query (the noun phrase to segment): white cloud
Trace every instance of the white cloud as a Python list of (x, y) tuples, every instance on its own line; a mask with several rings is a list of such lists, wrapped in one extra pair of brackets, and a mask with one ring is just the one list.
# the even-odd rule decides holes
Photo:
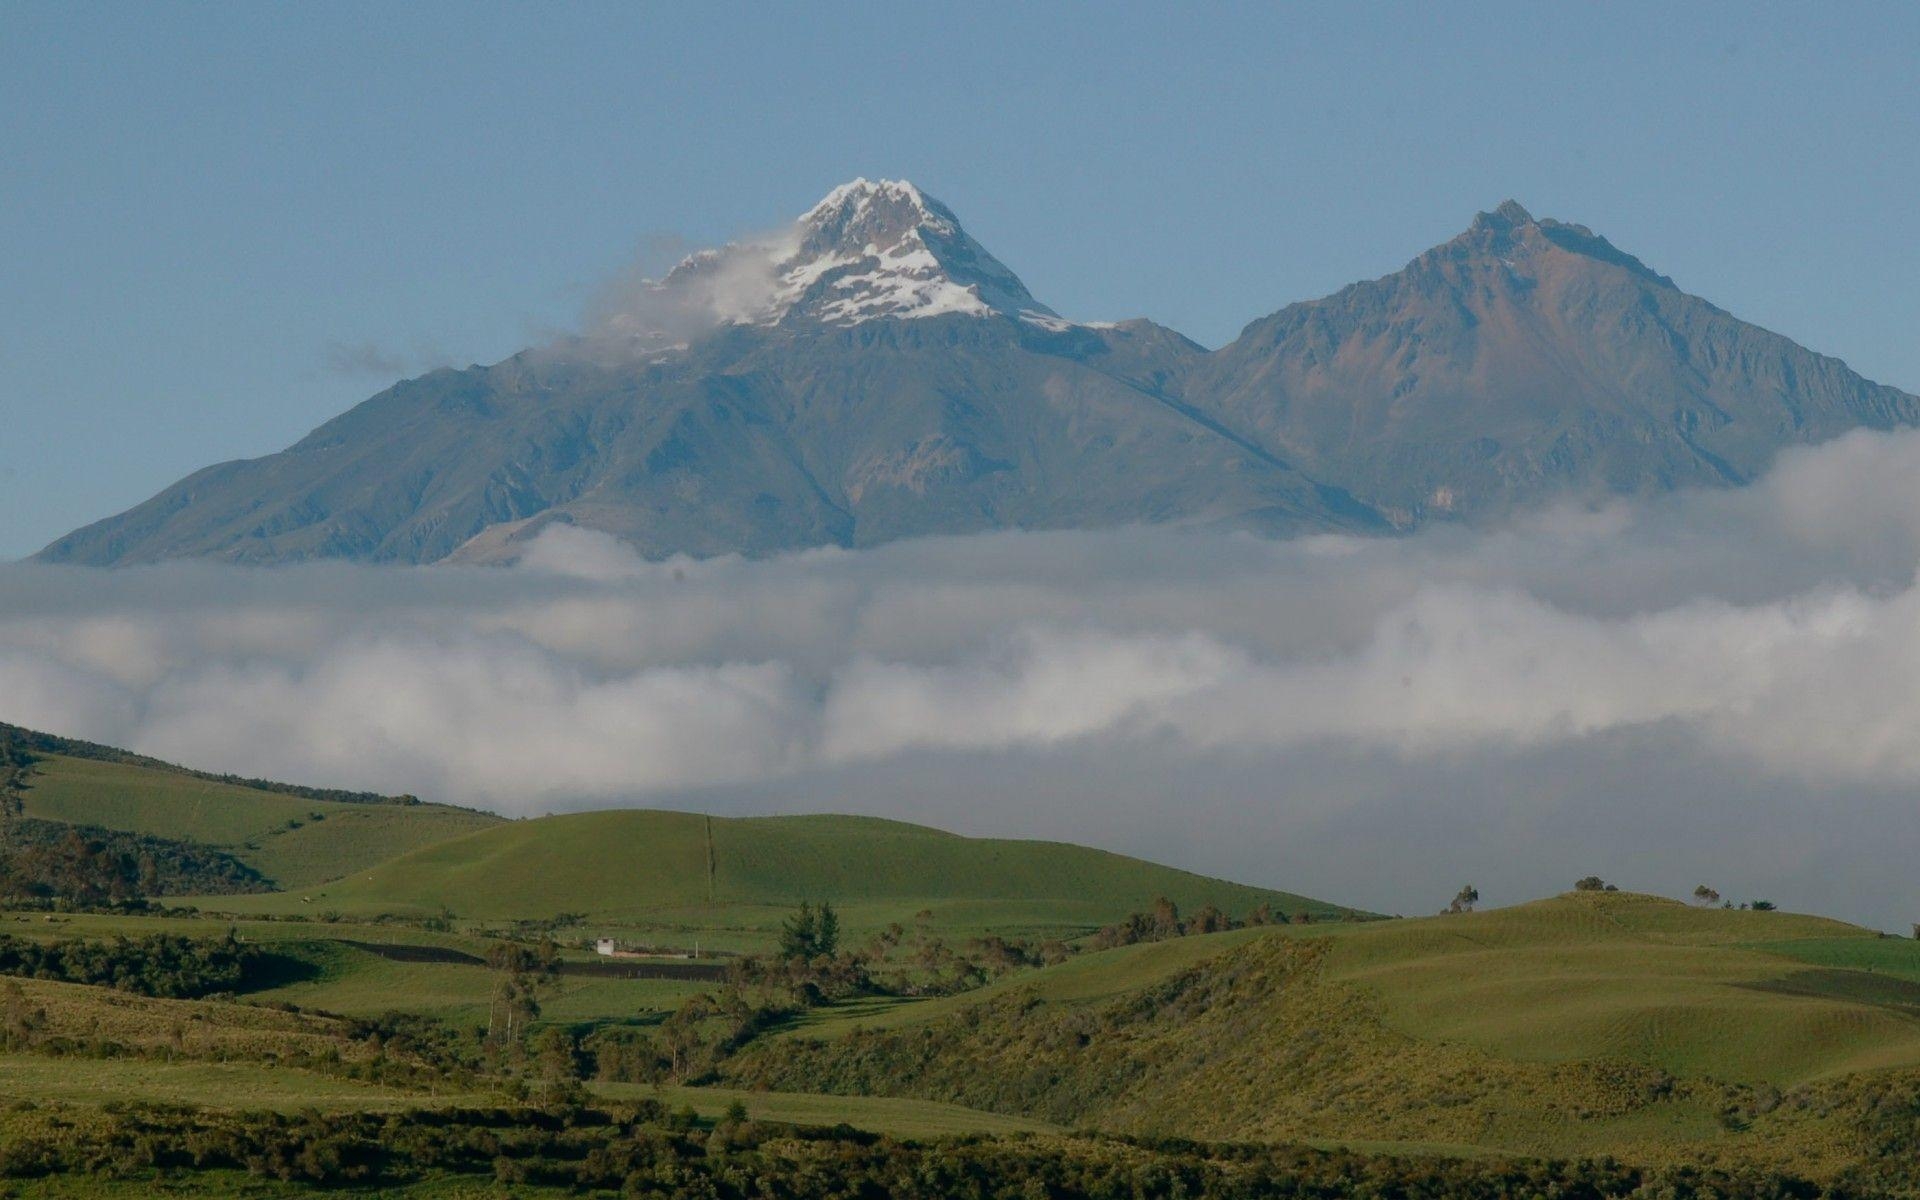
[(643, 258), (600, 285), (591, 296), (582, 320), (585, 347), (601, 351), (646, 350), (681, 344), (730, 322), (757, 320), (765, 316), (783, 287), (777, 270), (797, 250), (798, 227), (791, 225), (775, 231), (739, 239), (720, 248), (699, 251), (681, 260), (664, 278), (652, 278)]
[[(304, 567), (266, 570), (180, 564), (105, 572), (26, 565), (0, 567), (0, 719), (109, 742), (211, 769), (419, 794), (521, 814), (584, 804), (662, 802), (854, 808), (973, 828), (1067, 836), (1259, 877), (1276, 863), (1242, 861), (1266, 835), (1296, 875), (1403, 852), (1393, 889), (1425, 889), (1500, 848), (1558, 866), (1596, 849), (1650, 863), (1688, 847), (1699, 866), (1750, 871), (1889, 921), (1905, 901), (1833, 878), (1838, 832), (1857, 838), (1859, 878), (1885, 879), (1920, 832), (1920, 585), (1920, 434), (1858, 435), (1787, 458), (1754, 488), (1538, 515), (1497, 531), (1438, 530), (1403, 540), (1306, 539), (1283, 543), (1187, 532), (995, 535), (783, 557), (647, 563), (604, 535), (556, 527), (516, 569)], [(1481, 822), (1451, 845), (1424, 824), (1469, 811)], [(1566, 843), (1529, 840), (1547, 822), (1600, 824)], [(1364, 903), (1364, 888), (1321, 886)]]

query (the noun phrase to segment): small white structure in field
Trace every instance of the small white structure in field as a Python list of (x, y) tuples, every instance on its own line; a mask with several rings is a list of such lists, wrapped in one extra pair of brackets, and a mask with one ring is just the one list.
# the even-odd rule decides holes
[(687, 959), (699, 959), (699, 954), (697, 942), (694, 951), (662, 949), (656, 947), (622, 948), (613, 937), (604, 937), (596, 940), (595, 946), (596, 953), (601, 956), (616, 958)]

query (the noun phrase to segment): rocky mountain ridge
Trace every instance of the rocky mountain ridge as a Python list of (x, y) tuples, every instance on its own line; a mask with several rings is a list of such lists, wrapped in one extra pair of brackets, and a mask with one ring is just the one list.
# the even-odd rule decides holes
[(1177, 523), (1236, 526), (1281, 535), (1312, 531), (1387, 532), (1438, 519), (1485, 518), (1552, 500), (1746, 483), (1784, 446), (1920, 421), (1920, 401), (1701, 301), (1585, 227), (1536, 218), (1510, 200), (1396, 273), (1264, 317), (1213, 353), (1154, 323), (1075, 324), (1044, 305), (939, 202), (908, 182), (860, 180), (839, 187), (780, 234), (691, 256), (576, 340), (396, 384), (276, 455), (207, 467), (132, 510), (57, 540), (42, 559), (106, 565), (200, 555), (242, 562), (504, 560), (543, 526), (559, 520), (615, 534), (651, 555), (767, 554), (817, 545), (859, 546), (929, 534)]

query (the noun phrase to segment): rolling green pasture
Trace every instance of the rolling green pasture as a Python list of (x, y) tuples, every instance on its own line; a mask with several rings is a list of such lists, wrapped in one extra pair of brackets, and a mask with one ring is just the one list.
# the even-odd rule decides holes
[[(848, 931), (871, 930), (928, 912), (941, 929), (1081, 934), (1168, 896), (1189, 910), (1210, 903), (1237, 914), (1262, 904), (1331, 916), (1335, 907), (1299, 896), (1221, 881), (1115, 854), (1058, 843), (966, 838), (918, 826), (869, 818), (821, 816), (724, 819), (663, 811), (620, 810), (506, 823), (407, 853), (328, 885), (312, 902), (348, 915), (453, 912), (460, 918), (483, 921), (580, 913), (601, 921), (733, 932), (743, 946), (764, 943), (790, 908), (802, 899), (830, 900), (841, 910)], [(294, 897), (230, 897), (237, 911), (290, 911)]]
[(1325, 1141), (1374, 1149), (1496, 1152), (1550, 1156), (1615, 1155), (1635, 1162), (1756, 1164), (1818, 1173), (1839, 1169), (1859, 1147), (1845, 1123), (1862, 1082), (1920, 1070), (1920, 984), (1909, 978), (1916, 947), (1838, 922), (1790, 914), (1705, 910), (1645, 895), (1577, 893), (1508, 909), (1410, 920), (1258, 928), (1087, 953), (1055, 967), (1010, 975), (978, 991), (934, 1000), (858, 1002), (813, 1012), (727, 1069), (730, 1082), (936, 1099), (1108, 1131), (1221, 1139)]
[(1749, 949), (1783, 956), (1818, 967), (1879, 974), (1896, 979), (1920, 984), (1920, 941), (1891, 937), (1856, 936), (1812, 937), (1754, 942), (1749, 945)]
[(923, 999), (882, 999), (850, 1002), (808, 1012), (777, 1036), (830, 1039), (858, 1029), (871, 1030), (899, 1029), (935, 1021), (1011, 994), (1029, 995), (1051, 1004), (1083, 1004), (1119, 998), (1151, 986), (1250, 941), (1280, 935), (1272, 928), (1250, 928), (1223, 933), (1144, 943), (1078, 956), (1054, 967), (1010, 974), (980, 989), (951, 996)]
[(1737, 1082), (1789, 1085), (1867, 1070), (1920, 1065), (1920, 945), (1815, 916), (1694, 908), (1671, 900), (1625, 893), (1573, 894), (1505, 909), (1420, 919), (1247, 929), (1084, 954), (1056, 967), (1011, 975), (975, 992), (924, 1001), (888, 1001), (817, 1010), (783, 1035), (830, 1039), (853, 1031), (899, 1029), (934, 1022), (1015, 992), (1052, 1004), (1091, 1004), (1138, 992), (1206, 960), (1269, 937), (1323, 941), (1330, 947), (1319, 977), (1324, 984), (1357, 988), (1377, 1001), (1386, 1027), (1421, 1042), (1462, 1045), (1518, 1062), (1619, 1061)]
[(142, 765), (49, 755), (37, 762), (24, 794), (24, 815), (42, 819), (92, 825), (211, 845), (229, 852), (284, 888), (303, 889), (438, 841), (503, 823), (492, 815), (439, 805), (400, 805), (330, 802), (253, 789)]
[(1824, 990), (1783, 987), (1808, 961), (1855, 969), (1874, 961), (1913, 968), (1919, 948), (1828, 919), (1784, 913), (1701, 909), (1662, 899), (1622, 893), (1579, 894), (1488, 912), (1322, 930), (1335, 946), (1326, 966), (1326, 978), (1363, 987), (1380, 998), (1388, 1025), (1424, 1040), (1464, 1043), (1516, 1061), (1618, 1060), (1734, 1081), (1786, 1085), (1855, 1071), (1920, 1064), (1920, 1019), (1846, 992), (1844, 975)]
[[(768, 950), (798, 901), (832, 901), (849, 947), (894, 924), (908, 931), (896, 955), (982, 935), (1074, 939), (1169, 896), (1187, 913), (1209, 904), (1240, 916), (1263, 904), (1316, 919), (1079, 954), (1054, 967), (1013, 972), (975, 991), (933, 999), (867, 997), (811, 1009), (720, 1063), (726, 1087), (592, 1086), (606, 1100), (655, 1097), (714, 1118), (736, 1099), (764, 1121), (853, 1125), (905, 1137), (1091, 1129), (1212, 1139), (1300, 1140), (1420, 1153), (1620, 1156), (1649, 1163), (1742, 1163), (1831, 1174), (1859, 1150), (1844, 1116), (1872, 1083), (1920, 1073), (1920, 945), (1814, 916), (1701, 908), (1627, 893), (1574, 893), (1502, 910), (1383, 922), (1296, 895), (1229, 883), (1102, 851), (1056, 843), (969, 838), (895, 821), (829, 816), (730, 819), (628, 809), (512, 822), (453, 808), (324, 802), (207, 780), (158, 766), (47, 755), (25, 795), (27, 813), (224, 847), (289, 889), (275, 894), (188, 898), (201, 915), (0, 914), (0, 931), (35, 938), (234, 933), (283, 957), (284, 972), (240, 1001), (167, 1001), (28, 979), (20, 987), (48, 1016), (45, 1033), (83, 1045), (118, 1042), (149, 1056), (108, 1060), (0, 1054), (0, 1097), (86, 1105), (116, 1099), (257, 1109), (384, 1109), (438, 1099), (274, 1065), (295, 1055), (358, 1054), (339, 1019), (405, 1011), (465, 1026), (484, 1024), (501, 977), (478, 964), (396, 962), (349, 942), (441, 946), (484, 957), (496, 937), (554, 935), (574, 960), (591, 937), (726, 954)], [(539, 1023), (574, 1027), (653, 1024), (710, 983), (562, 976), (541, 987)], [(493, 1194), (476, 1184), (428, 1183), (405, 1195)], [(41, 1195), (112, 1194), (49, 1183)]]

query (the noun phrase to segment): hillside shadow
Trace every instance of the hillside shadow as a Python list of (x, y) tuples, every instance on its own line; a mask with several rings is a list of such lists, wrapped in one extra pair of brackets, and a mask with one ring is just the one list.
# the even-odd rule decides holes
[(1740, 988), (1774, 994), (1843, 1001), (1888, 1009), (1920, 1019), (1920, 983), (1890, 975), (1858, 970), (1828, 968), (1799, 971), (1773, 979), (1736, 984)]
[(315, 981), (321, 978), (324, 972), (320, 964), (293, 955), (267, 950), (255, 956), (248, 962), (242, 980), (239, 994), (271, 990), (290, 985)]

